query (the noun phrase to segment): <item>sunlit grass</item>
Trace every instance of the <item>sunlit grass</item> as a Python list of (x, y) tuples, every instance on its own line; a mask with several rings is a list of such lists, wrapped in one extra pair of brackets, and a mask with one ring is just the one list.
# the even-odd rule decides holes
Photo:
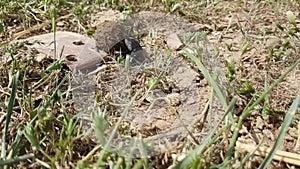
[[(146, 96), (148, 91), (144, 93), (136, 93), (121, 114), (109, 138), (105, 134), (109, 124), (106, 118), (106, 112), (95, 105), (92, 114), (97, 143), (91, 141), (83, 129), (80, 117), (70, 110), (70, 104), (67, 100), (71, 97), (73, 88), (69, 85), (72, 71), (61, 75), (63, 60), (54, 61), (50, 60), (51, 64), (37, 66), (35, 62), (26, 61), (22, 60), (22, 49), (11, 44), (5, 44), (1, 43), (0, 54), (2, 80), (0, 84), (0, 116), (0, 122), (5, 121), (2, 129), (0, 168), (7, 168), (32, 164), (47, 168), (102, 168), (149, 168), (160, 165), (155, 163), (162, 159), (152, 161), (146, 150), (141, 149), (142, 157), (136, 158), (131, 154), (127, 156), (113, 149), (112, 141), (122, 121), (139, 94)], [(221, 104), (224, 112), (221, 119), (207, 134), (201, 143), (188, 152), (184, 152), (185, 159), (173, 162), (173, 168), (231, 168), (237, 161), (239, 152), (235, 147), (244, 121), (255, 111), (259, 105), (269, 105), (268, 99), (271, 92), (293, 71), (300, 65), (300, 59), (296, 60), (280, 77), (270, 84), (267, 78), (263, 92), (259, 93), (251, 83), (251, 79), (235, 79), (235, 71), (238, 65), (233, 62), (227, 65), (227, 80), (233, 84), (238, 81), (242, 86), (231, 86), (230, 97), (224, 94), (215, 77), (219, 76), (208, 71), (201, 61), (201, 54), (186, 48), (178, 53), (194, 64), (204, 76), (216, 97), (211, 97), (211, 103), (217, 98)], [(55, 36), (57, 19), (60, 15), (68, 13), (76, 16), (79, 23), (85, 23), (89, 13), (93, 6), (86, 1), (79, 3), (64, 1), (9, 1), (5, 0), (0, 2), (0, 32), (4, 38), (8, 33), (10, 21), (8, 16), (13, 16), (17, 24), (22, 24), (24, 29), (46, 20), (51, 20), (52, 30)], [(163, 7), (166, 12), (177, 13), (186, 13), (184, 3), (175, 0), (147, 1), (138, 2), (132, 1), (121, 1), (107, 0), (103, 1), (96, 1), (98, 7), (108, 7), (131, 13), (136, 12), (138, 8), (142, 9)], [(271, 49), (267, 59), (269, 65), (272, 60), (281, 61), (289, 48), (298, 51), (296, 47), (299, 42), (299, 29), (296, 22), (297, 17), (292, 11), (287, 11), (285, 17), (290, 25), (276, 24), (277, 29), (281, 30), (286, 36), (280, 49)], [(293, 119), (299, 108), (299, 95), (293, 101), (288, 111), (283, 114), (284, 119), (280, 132), (272, 149), (260, 167), (265, 168), (269, 165), (282, 142)], [(248, 103), (241, 111), (239, 116), (235, 115), (237, 100), (239, 95), (248, 96)], [(241, 42), (241, 57), (248, 52), (251, 41)], [(214, 161), (213, 154), (218, 151), (225, 151), (223, 161)], [(39, 77), (31, 77), (28, 72), (32, 69), (41, 69)], [(148, 83), (149, 92), (163, 74), (162, 71), (158, 78)], [(199, 4), (198, 9), (219, 3), (219, 2), (207, 2)], [(255, 153), (251, 152), (241, 161), (241, 165), (245, 164)], [(136, 150), (136, 146), (144, 143), (136, 141), (132, 147), (132, 151)], [(263, 107), (263, 112), (270, 114), (268, 107)], [(228, 50), (232, 50), (232, 44), (227, 44)], [(3, 58), (7, 52), (11, 58)], [(225, 149), (224, 143), (229, 143)], [(126, 69), (131, 69), (127, 64)], [(35, 95), (40, 95), (40, 99)], [(193, 1), (188, 3), (197, 3)]]

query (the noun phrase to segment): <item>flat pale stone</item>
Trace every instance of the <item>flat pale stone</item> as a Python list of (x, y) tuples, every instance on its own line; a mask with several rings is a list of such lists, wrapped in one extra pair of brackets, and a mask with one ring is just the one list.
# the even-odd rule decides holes
[[(72, 69), (83, 71), (90, 71), (94, 69), (103, 62), (103, 57), (107, 54), (104, 52), (98, 52), (96, 48), (96, 44), (94, 39), (88, 37), (77, 33), (72, 32), (58, 31), (55, 36), (56, 36), (56, 51), (55, 53), (54, 38), (54, 33), (50, 33), (34, 36), (21, 41), (28, 41), (34, 44), (30, 46), (36, 49), (39, 53), (37, 59), (40, 60), (46, 57), (51, 57), (55, 59), (59, 59), (61, 58), (65, 59), (68, 66)], [(40, 43), (33, 43), (38, 42)]]
[(176, 50), (180, 50), (184, 45), (181, 41), (177, 34), (173, 33), (174, 34), (170, 34), (166, 39), (167, 44), (170, 49)]

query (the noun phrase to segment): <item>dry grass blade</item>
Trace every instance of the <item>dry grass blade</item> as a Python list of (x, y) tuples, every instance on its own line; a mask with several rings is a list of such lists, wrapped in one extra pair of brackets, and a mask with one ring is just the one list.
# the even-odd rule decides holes
[[(286, 151), (277, 150), (275, 154), (272, 155), (272, 158), (275, 160), (279, 161), (284, 162), (295, 165), (300, 166), (300, 155), (295, 153), (286, 152)], [(256, 146), (254, 145), (252, 145), (240, 143), (237, 142), (237, 149), (240, 151), (246, 151), (250, 153), (250, 152), (255, 151), (254, 154), (260, 156), (265, 157), (271, 155), (270, 153), (272, 150), (273, 149), (261, 146), (256, 149)]]

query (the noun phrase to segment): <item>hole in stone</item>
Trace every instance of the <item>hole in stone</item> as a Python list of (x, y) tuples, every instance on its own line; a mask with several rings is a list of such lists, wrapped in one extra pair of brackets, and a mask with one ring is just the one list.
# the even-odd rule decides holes
[(77, 56), (72, 54), (66, 56), (66, 60), (74, 62), (77, 61)]
[(84, 42), (80, 40), (76, 40), (72, 43), (75, 45), (84, 45)]

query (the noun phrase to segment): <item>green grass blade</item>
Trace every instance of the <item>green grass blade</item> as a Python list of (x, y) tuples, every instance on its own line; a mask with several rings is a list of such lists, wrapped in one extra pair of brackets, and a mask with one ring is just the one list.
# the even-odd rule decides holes
[(24, 130), (24, 134), (27, 139), (31, 144), (33, 146), (37, 148), (37, 149), (41, 149), (40, 146), (39, 142), (35, 134), (36, 134), (33, 127), (31, 123), (28, 123), (25, 128)]
[(0, 166), (10, 165), (18, 163), (18, 162), (26, 160), (34, 157), (34, 155), (32, 154), (28, 154), (24, 155), (21, 156), (17, 157), (16, 157), (12, 159), (2, 161), (1, 159), (0, 161)]
[(209, 82), (216, 94), (224, 109), (225, 110), (227, 109), (228, 105), (228, 103), (226, 97), (221, 90), (217, 83), (214, 79), (210, 74), (209, 72), (197, 57), (192, 53), (187, 50), (183, 50), (179, 53), (181, 54), (192, 60), (197, 66), (197, 67), (202, 73), (207, 81)]
[(31, 145), (37, 148), (44, 156), (50, 160), (52, 158), (44, 151), (43, 151), (42, 147), (41, 147), (37, 137), (36, 135), (36, 131), (35, 131), (33, 126), (32, 125), (32, 121), (36, 120), (34, 119), (29, 123), (27, 124), (23, 132), (24, 132), (24, 135), (28, 141), (29, 141)]
[(259, 169), (264, 169), (269, 165), (272, 160), (274, 155), (281, 145), (282, 141), (284, 140), (284, 136), (285, 136), (291, 123), (294, 116), (297, 111), (299, 106), (300, 106), (300, 96), (298, 96), (293, 102), (289, 110), (286, 115), (283, 123), (279, 134), (277, 139), (272, 149), (268, 155), (265, 159), (263, 163), (259, 166)]
[(106, 143), (105, 131), (107, 130), (109, 126), (109, 122), (107, 120), (105, 115), (106, 113), (105, 109), (104, 111), (103, 111), (98, 108), (98, 112), (93, 112), (92, 115), (93, 123), (95, 126), (95, 131), (96, 137), (99, 143), (103, 145), (107, 144)]
[(19, 76), (19, 72), (17, 72), (14, 76), (13, 85), (11, 95), (9, 101), (8, 107), (7, 109), (6, 122), (4, 128), (2, 139), (1, 156), (2, 159), (5, 158), (6, 154), (6, 147), (5, 149), (6, 143), (6, 137), (10, 121), (12, 113), (13, 113), (13, 109), (16, 97), (18, 82)]

